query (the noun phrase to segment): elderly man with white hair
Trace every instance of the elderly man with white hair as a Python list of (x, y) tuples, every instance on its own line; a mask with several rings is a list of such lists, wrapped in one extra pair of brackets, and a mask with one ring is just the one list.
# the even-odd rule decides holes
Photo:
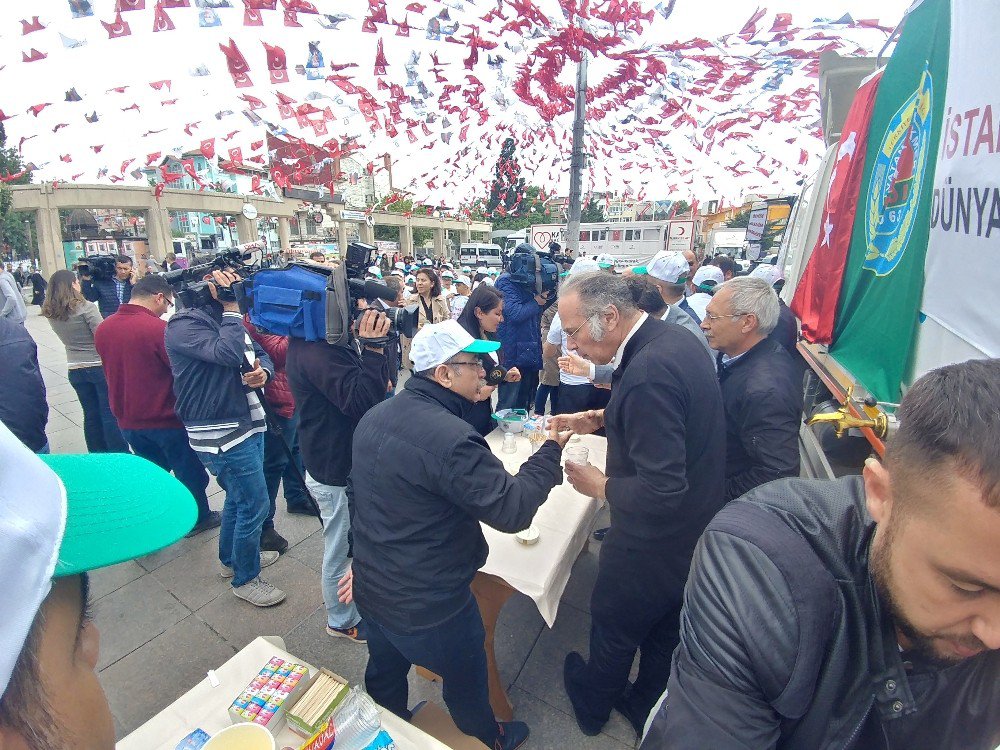
[(800, 372), (789, 355), (780, 344), (769, 338), (779, 319), (778, 297), (768, 281), (755, 277), (736, 277), (718, 287), (707, 308), (702, 327), (711, 347), (718, 351), (718, 370), (726, 417), (726, 500), (732, 500), (769, 481), (799, 475), (799, 456), (798, 435), (803, 401), (803, 386)]
[[(592, 598), (589, 661), (572, 651), (564, 663), (564, 682), (580, 729), (589, 736), (599, 734), (614, 707), (626, 716), (638, 733), (667, 682), (672, 653), (678, 642), (683, 589), (696, 541), (724, 501), (724, 414), (714, 369), (696, 336), (638, 310), (625, 278), (602, 271), (572, 275), (560, 290), (558, 305), (568, 350), (602, 365), (615, 360), (610, 401), (605, 409), (553, 417), (554, 427), (588, 434), (604, 427), (608, 438), (606, 473), (591, 465), (568, 462), (565, 469), (570, 483), (585, 496), (608, 500), (612, 521), (603, 544)], [(629, 674), (637, 649), (641, 655), (636, 681), (629, 685)]]

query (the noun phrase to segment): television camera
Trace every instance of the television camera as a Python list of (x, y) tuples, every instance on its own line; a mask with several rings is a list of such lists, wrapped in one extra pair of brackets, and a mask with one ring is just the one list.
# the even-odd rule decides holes
[[(178, 301), (178, 307), (200, 307), (207, 306), (214, 300), (209, 287), (210, 282), (203, 279), (216, 270), (233, 270), (246, 280), (261, 267), (263, 243), (257, 242), (238, 246), (232, 249), (219, 253), (212, 261), (187, 268), (162, 273), (163, 278), (173, 287), (175, 297)], [(240, 302), (243, 310), (243, 286), (245, 281), (233, 283), (230, 287), (217, 287), (218, 302)]]

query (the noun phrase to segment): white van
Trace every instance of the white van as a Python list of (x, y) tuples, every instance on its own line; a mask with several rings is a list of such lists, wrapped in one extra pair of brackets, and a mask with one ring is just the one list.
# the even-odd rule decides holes
[(502, 268), (501, 247), (495, 244), (477, 243), (469, 243), (460, 245), (460, 263), (464, 266), (469, 266), (473, 268), (480, 266)]

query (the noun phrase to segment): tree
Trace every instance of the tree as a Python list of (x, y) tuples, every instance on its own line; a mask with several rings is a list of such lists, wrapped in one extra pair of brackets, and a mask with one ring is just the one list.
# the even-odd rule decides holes
[(0, 121), (0, 179), (18, 175), (12, 179), (0, 184), (0, 247), (6, 259), (13, 260), (20, 257), (30, 257), (32, 253), (29, 244), (25, 224), (26, 219), (32, 227), (35, 218), (11, 210), (13, 199), (13, 193), (9, 188), (9, 184), (29, 184), (32, 180), (32, 172), (25, 168), (16, 149), (6, 147), (6, 131)]
[(525, 181), (520, 176), (521, 169), (515, 156), (516, 142), (513, 138), (509, 137), (504, 142), (495, 169), (495, 174), (487, 207), (487, 215), (493, 218), (505, 218), (525, 215), (527, 208), (524, 204), (525, 192)]
[(587, 202), (583, 205), (581, 213), (581, 223), (599, 223), (605, 221), (604, 212), (596, 198), (591, 196)]
[(742, 211), (734, 216), (733, 218), (725, 222), (725, 226), (729, 228), (747, 228), (749, 224), (750, 211)]

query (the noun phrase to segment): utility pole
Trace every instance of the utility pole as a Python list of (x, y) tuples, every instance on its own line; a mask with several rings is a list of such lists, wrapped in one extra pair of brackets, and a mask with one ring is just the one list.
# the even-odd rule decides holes
[(586, 164), (586, 154), (584, 150), (584, 129), (586, 112), (587, 58), (586, 53), (581, 52), (581, 59), (578, 65), (576, 89), (570, 174), (570, 189), (568, 203), (568, 222), (566, 244), (566, 251), (575, 258), (579, 247), (580, 227), (582, 208), (582, 185), (583, 171)]

